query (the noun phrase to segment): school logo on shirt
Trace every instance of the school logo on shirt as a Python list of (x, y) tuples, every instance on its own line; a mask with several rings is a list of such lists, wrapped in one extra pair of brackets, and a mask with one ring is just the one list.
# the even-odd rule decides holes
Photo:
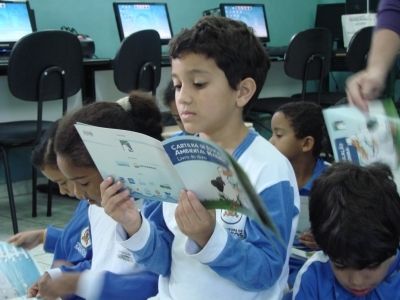
[(89, 227), (85, 227), (81, 232), (81, 236), (80, 241), (81, 245), (85, 248), (89, 247), (91, 245), (91, 241)]
[(239, 223), (242, 217), (242, 214), (237, 212), (236, 210), (222, 210), (221, 213), (221, 218), (224, 223), (230, 224), (232, 224), (230, 225)]
[(235, 210), (218, 210), (219, 217), (223, 225), (230, 233), (238, 238), (242, 239), (246, 238), (246, 234), (245, 230), (244, 230), (247, 217), (244, 215), (240, 213)]

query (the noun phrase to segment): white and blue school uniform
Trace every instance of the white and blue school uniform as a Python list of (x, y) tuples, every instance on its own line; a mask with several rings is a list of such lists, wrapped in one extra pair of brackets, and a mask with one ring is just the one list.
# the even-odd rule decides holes
[(157, 289), (158, 275), (147, 271), (137, 264), (131, 252), (127, 250), (118, 243), (115, 242), (115, 230), (116, 222), (109, 216), (105, 213), (103, 208), (95, 205), (90, 205), (88, 212), (90, 223), (92, 241), (93, 257), (90, 265), (89, 261), (70, 267), (62, 267), (59, 269), (51, 269), (48, 272), (52, 278), (56, 278), (63, 272), (82, 272), (78, 284), (76, 295), (85, 299), (96, 299), (100, 300), (113, 299), (133, 299), (144, 300), (157, 293)]
[(368, 294), (362, 297), (355, 296), (341, 286), (335, 277), (329, 262), (329, 258), (322, 251), (318, 251), (306, 262), (299, 272), (294, 285), (293, 294), (293, 300), (300, 300), (318, 299), (323, 300), (374, 300), (400, 300), (400, 255), (398, 250), (395, 260), (389, 268), (387, 275), (381, 283), (373, 290)]
[[(305, 218), (308, 226), (309, 226), (309, 222), (308, 205), (309, 197), (313, 183), (330, 165), (329, 163), (325, 161), (321, 158), (318, 158), (315, 165), (313, 170), (312, 175), (303, 187), (299, 188), (299, 192), (301, 201), (301, 211), (298, 225), (303, 227), (306, 225), (300, 225)], [(295, 256), (291, 256), (289, 260), (289, 277), (288, 281), (289, 287), (292, 287), (298, 272), (306, 260)], [(294, 242), (293, 247), (298, 248), (305, 251), (311, 251), (313, 250), (300, 243), (296, 235)], [(298, 234), (302, 232), (297, 231)]]
[(136, 260), (148, 269), (161, 274), (159, 282), (159, 293), (156, 299), (241, 299), (281, 299), (287, 284), (289, 255), (295, 232), (299, 210), (299, 198), (297, 184), (293, 170), (288, 160), (271, 144), (252, 129), (232, 155), (246, 172), (256, 191), (264, 202), (280, 236), (264, 229), (255, 221), (242, 214), (226, 219), (224, 210), (216, 210), (216, 224), (215, 229), (208, 243), (201, 250), (179, 230), (174, 215), (177, 204), (162, 202), (149, 202), (144, 206), (143, 213), (145, 217), (138, 232), (128, 239), (122, 227), (117, 225), (117, 237), (123, 245), (134, 252)]
[(53, 261), (60, 260), (67, 261), (74, 265), (75, 265), (87, 260), (91, 261), (92, 255), (92, 247), (88, 214), (89, 202), (80, 200), (70, 220), (63, 229), (51, 226), (47, 226), (45, 242), (43, 246), (45, 251), (50, 253), (54, 253)]

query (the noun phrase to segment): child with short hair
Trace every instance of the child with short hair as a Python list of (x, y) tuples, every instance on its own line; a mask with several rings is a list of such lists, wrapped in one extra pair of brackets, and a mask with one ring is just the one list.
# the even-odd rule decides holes
[(124, 246), (133, 251), (138, 262), (160, 274), (158, 299), (281, 299), (287, 281), (289, 252), (293, 241), (299, 207), (299, 197), (293, 169), (287, 159), (265, 139), (245, 126), (243, 113), (257, 97), (264, 83), (270, 63), (265, 50), (250, 28), (243, 23), (225, 17), (203, 17), (190, 29), (185, 29), (170, 42), (172, 74), (178, 111), (187, 132), (198, 133), (199, 137), (215, 142), (233, 156), (243, 168), (266, 206), (280, 235), (278, 236), (265, 229), (255, 221), (238, 213), (230, 222), (224, 218), (225, 210), (207, 210), (192, 191), (182, 191), (178, 204), (162, 202), (149, 202), (140, 213), (126, 193), (119, 192), (123, 184), (109, 178), (101, 183), (102, 203), (107, 213), (121, 224), (117, 229), (117, 237)]
[[(320, 155), (322, 151), (326, 151), (326, 147), (325, 143), (327, 139), (324, 120), (321, 107), (315, 103), (302, 101), (288, 103), (280, 106), (274, 114), (271, 120), (272, 135), (269, 141), (283, 154), (288, 158), (293, 167), (295, 173), (301, 200), (301, 210), (297, 233), (298, 235), (294, 243), (294, 247), (307, 251), (315, 250), (318, 248), (309, 230), (308, 203), (308, 198), (313, 182), (330, 164), (323, 160)], [(292, 287), (297, 273), (306, 260), (292, 255), (289, 261), (290, 272), (289, 277), (289, 287)]]
[(322, 250), (314, 254), (303, 266), (296, 279), (293, 295), (295, 300), (308, 299), (368, 299), (373, 300), (400, 299), (399, 289), (400, 283), (400, 256), (399, 252), (400, 232), (400, 197), (390, 169), (385, 165), (377, 163), (366, 167), (357, 166), (347, 162), (335, 163), (315, 181), (310, 196), (310, 212), (311, 228), (316, 241)]

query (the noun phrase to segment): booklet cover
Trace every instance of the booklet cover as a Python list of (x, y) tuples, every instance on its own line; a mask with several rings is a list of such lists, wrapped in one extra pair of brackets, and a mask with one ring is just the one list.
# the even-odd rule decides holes
[(26, 297), (28, 288), (30, 287), (39, 279), (40, 275), (39, 269), (35, 262), (27, 251), (22, 248), (18, 248), (5, 242), (0, 241), (0, 299), (27, 299)]
[(324, 109), (323, 113), (327, 129), (333, 150), (335, 161), (351, 161), (358, 165), (366, 165), (375, 162), (381, 162), (387, 164), (391, 169), (395, 177), (396, 183), (400, 182), (399, 156), (400, 144), (400, 130), (398, 113), (391, 99), (372, 101), (369, 105), (369, 112), (365, 113), (353, 106), (345, 105)]
[(269, 228), (273, 230), (273, 225), (262, 202), (245, 173), (229, 154), (212, 142), (192, 136), (178, 136), (162, 142), (143, 134), (130, 131), (98, 127), (80, 123), (75, 125), (91, 156), (103, 178), (110, 176), (124, 183), (125, 187), (129, 189), (133, 198), (138, 199), (164, 201), (176, 203), (179, 198), (179, 194), (182, 189), (187, 189), (193, 191), (207, 208), (216, 208), (237, 211), (247, 215)]

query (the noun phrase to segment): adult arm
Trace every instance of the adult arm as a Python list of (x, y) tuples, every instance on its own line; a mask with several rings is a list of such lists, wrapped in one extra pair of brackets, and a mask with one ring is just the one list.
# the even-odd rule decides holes
[(388, 74), (400, 50), (400, 1), (396, 0), (382, 0), (379, 10), (377, 26), (372, 38), (371, 47), (368, 57), (368, 61), (366, 69), (355, 74), (347, 80), (347, 95), (349, 102), (357, 106), (364, 111), (368, 111), (368, 101), (376, 98), (381, 94), (385, 87), (385, 82)]

